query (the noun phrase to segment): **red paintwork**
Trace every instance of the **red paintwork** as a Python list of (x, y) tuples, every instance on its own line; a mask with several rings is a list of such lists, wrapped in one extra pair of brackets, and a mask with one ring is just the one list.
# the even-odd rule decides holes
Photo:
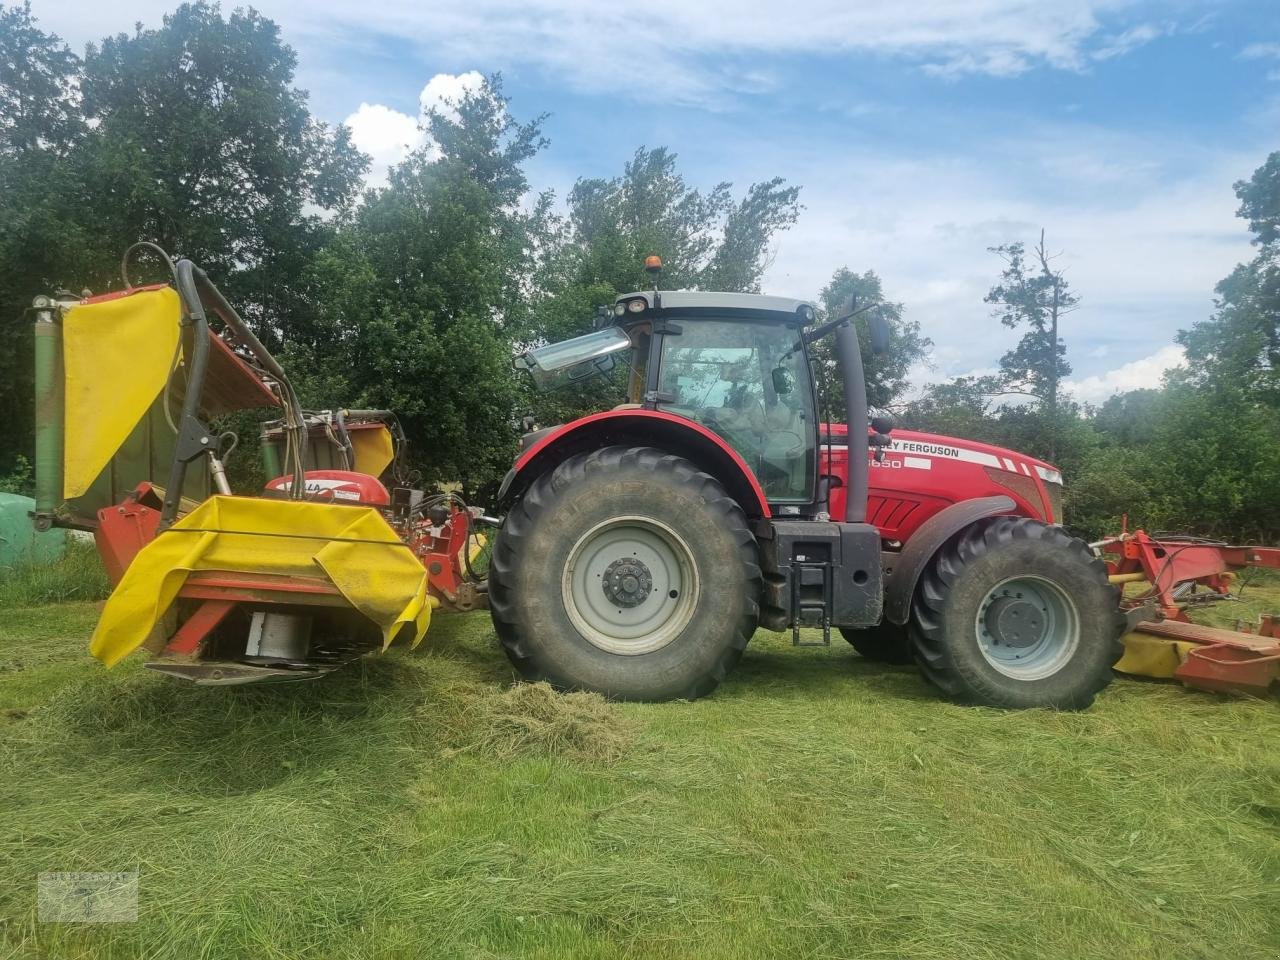
[(427, 571), (431, 589), (450, 601), (457, 600), (459, 588), (465, 577), (465, 570), (462, 552), (467, 547), (470, 518), (466, 512), (454, 506), (447, 520), (439, 527), (433, 527), (429, 519), (421, 519), (414, 522), (408, 531), (398, 531), (410, 546)]
[[(867, 519), (879, 528), (884, 539), (905, 542), (930, 517), (955, 502), (998, 495), (1010, 496), (1016, 503), (1015, 514), (1060, 523), (1051, 513), (1044, 485), (1035, 468), (1055, 469), (1046, 463), (1017, 452), (979, 442), (896, 428), (891, 434), (894, 444), (878, 463), (871, 452)], [(843, 424), (828, 424), (834, 441), (828, 466), (827, 446), (820, 447), (820, 472), (836, 474), (842, 482), (847, 481), (847, 427)], [(838, 519), (844, 516), (846, 489), (842, 484), (831, 492), (830, 514)], [(1012, 475), (1011, 481), (1026, 490), (1011, 489), (994, 481), (987, 471), (987, 467)]]
[(1173, 594), (1177, 585), (1195, 581), (1221, 595), (1229, 592), (1232, 572), (1249, 567), (1280, 568), (1280, 548), (1217, 545), (1177, 539), (1154, 539), (1142, 530), (1105, 540), (1101, 548), (1107, 559), (1109, 573), (1116, 575), (1142, 573), (1150, 585), (1147, 595), (1141, 598), (1142, 602), (1154, 601), (1161, 615), (1169, 620), (1190, 621), (1183, 606)]
[(94, 532), (95, 543), (109, 578), (113, 586), (119, 583), (134, 556), (155, 537), (161, 514), (161, 499), (154, 491), (150, 483), (143, 481), (119, 504), (101, 509), (97, 513), (98, 525)]
[(753, 472), (737, 452), (718, 435), (704, 426), (689, 419), (669, 412), (643, 409), (626, 409), (605, 411), (577, 419), (554, 430), (534, 444), (517, 459), (514, 469), (517, 473), (539, 453), (572, 433), (590, 425), (613, 420), (654, 420), (676, 424), (691, 431), (712, 442), (731, 458), (740, 471), (757, 499), (761, 516), (770, 517), (771, 513), (765, 494)]
[[(390, 505), (390, 496), (385, 486), (374, 477), (352, 471), (334, 470), (312, 470), (304, 472), (304, 484), (308, 500), (386, 507)], [(265, 489), (285, 493), (289, 492), (292, 482), (292, 475), (285, 475), (267, 482)]]
[(1140, 623), (1135, 627), (1137, 631), (1175, 641), (1189, 641), (1200, 645), (1188, 650), (1186, 658), (1174, 671), (1174, 676), (1187, 686), (1221, 692), (1240, 692), (1264, 696), (1280, 675), (1280, 639), (1275, 638), (1275, 618), (1267, 617), (1262, 620), (1256, 634), (1227, 630), (1172, 620)]
[(234, 595), (238, 599), (248, 601), (304, 602), (300, 596), (329, 597), (342, 597), (341, 592), (325, 579), (283, 575), (222, 571), (192, 572), (178, 594), (184, 598), (211, 599)]
[[(1148, 587), (1138, 595), (1126, 597), (1121, 604), (1127, 608), (1153, 607), (1162, 620), (1140, 622), (1133, 629), (1168, 639), (1197, 643), (1173, 674), (1187, 686), (1222, 692), (1242, 692), (1263, 696), (1280, 675), (1280, 630), (1275, 617), (1262, 617), (1255, 632), (1228, 630), (1190, 623), (1186, 608), (1199, 597), (1209, 601), (1229, 593), (1235, 571), (1251, 567), (1280, 568), (1280, 548), (1219, 545), (1183, 539), (1154, 539), (1142, 529), (1107, 539), (1100, 545), (1111, 576), (1142, 574)], [(1193, 594), (1180, 600), (1174, 589), (1188, 582), (1208, 587), (1213, 594)]]
[(236, 605), (235, 600), (221, 599), (210, 599), (203, 602), (200, 606), (177, 630), (165, 648), (164, 654), (184, 656), (196, 653), (204, 639), (220, 624)]

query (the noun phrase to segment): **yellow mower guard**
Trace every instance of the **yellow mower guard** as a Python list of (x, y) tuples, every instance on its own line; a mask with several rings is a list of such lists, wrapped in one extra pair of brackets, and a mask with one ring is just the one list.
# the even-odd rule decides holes
[(416, 646), (426, 632), (435, 600), (427, 595), (427, 571), (376, 510), (367, 507), (215, 495), (140, 550), (106, 603), (90, 644), (90, 653), (110, 667), (142, 645), (178, 595), (189, 574), (200, 570), (327, 579), (356, 610), (381, 628), (384, 651), (403, 626), (413, 624), (412, 646)]

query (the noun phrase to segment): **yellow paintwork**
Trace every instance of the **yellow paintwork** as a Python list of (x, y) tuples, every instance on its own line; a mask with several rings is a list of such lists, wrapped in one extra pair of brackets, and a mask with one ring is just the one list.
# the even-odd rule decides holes
[(385, 426), (380, 426), (376, 429), (363, 429), (353, 430), (349, 433), (354, 454), (353, 470), (374, 477), (379, 477), (394, 460), (394, 445), (390, 430)]
[(1177, 667), (1185, 661), (1191, 648), (1204, 645), (1136, 632), (1130, 632), (1124, 636), (1125, 653), (1113, 669), (1127, 674), (1160, 678), (1174, 678)]
[(181, 309), (178, 294), (168, 287), (101, 302), (74, 306), (65, 313), (62, 328), (65, 402), (64, 496), (69, 499), (83, 495), (137, 425), (165, 385), (179, 339)]
[(110, 667), (141, 646), (173, 602), (190, 572), (208, 570), (317, 577), (329, 580), (354, 607), (382, 629), (384, 650), (404, 625), (412, 625), (414, 647), (420, 641), (429, 624), (434, 598), (427, 597), (427, 572), (374, 508), (240, 497), (213, 496), (139, 551), (106, 603), (90, 644), (90, 653)]

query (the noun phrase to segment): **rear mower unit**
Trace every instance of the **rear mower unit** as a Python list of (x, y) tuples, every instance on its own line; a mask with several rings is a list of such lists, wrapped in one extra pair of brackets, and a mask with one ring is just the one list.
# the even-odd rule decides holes
[(1123, 601), (1134, 628), (1125, 638), (1126, 653), (1115, 669), (1133, 675), (1177, 679), (1190, 687), (1220, 692), (1265, 695), (1280, 677), (1280, 618), (1264, 615), (1254, 626), (1238, 622), (1234, 631), (1191, 623), (1188, 610), (1231, 599), (1230, 590), (1238, 572), (1258, 568), (1280, 569), (1280, 549), (1256, 546), (1238, 546), (1197, 538), (1174, 536), (1153, 537), (1140, 530), (1104, 540), (1095, 545), (1107, 559), (1111, 582), (1123, 586), (1135, 586), (1140, 590)]

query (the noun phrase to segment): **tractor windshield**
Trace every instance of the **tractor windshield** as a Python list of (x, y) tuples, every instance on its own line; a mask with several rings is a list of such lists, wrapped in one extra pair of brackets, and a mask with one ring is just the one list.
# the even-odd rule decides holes
[(729, 320), (680, 318), (681, 335), (664, 337), (660, 376), (661, 409), (701, 422), (729, 443), (755, 473), (770, 501), (811, 502), (813, 492), (816, 438), (809, 373), (803, 352), (795, 350), (796, 329), (782, 324)]

